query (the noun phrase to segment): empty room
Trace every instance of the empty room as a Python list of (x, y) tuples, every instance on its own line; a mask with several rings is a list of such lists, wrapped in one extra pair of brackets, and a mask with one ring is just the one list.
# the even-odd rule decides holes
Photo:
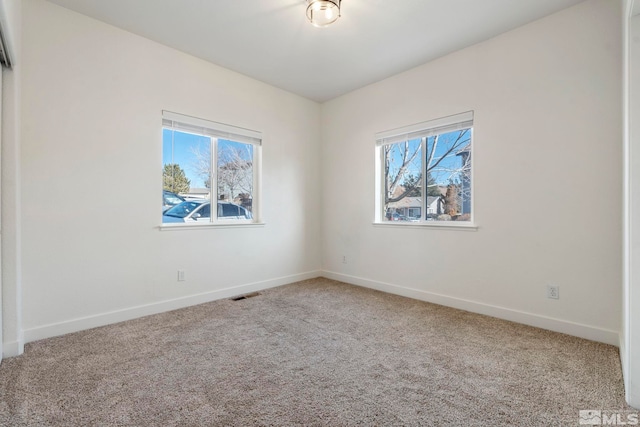
[(0, 426), (129, 426), (368, 425), (535, 426), (640, 425), (640, 0), (0, 0), (1, 124), (0, 193), (1, 201)]

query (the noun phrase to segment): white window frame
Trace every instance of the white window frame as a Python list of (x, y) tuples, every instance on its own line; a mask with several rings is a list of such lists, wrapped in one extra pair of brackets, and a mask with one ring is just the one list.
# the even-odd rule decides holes
[[(163, 110), (162, 115), (162, 129), (166, 129), (210, 137), (211, 141), (211, 191), (210, 202), (211, 222), (171, 223), (161, 223), (160, 229), (186, 229), (216, 227), (230, 227), (263, 225), (261, 204), (262, 198), (261, 178), (262, 164), (262, 144), (263, 136), (262, 132), (234, 126)], [(217, 215), (218, 183), (217, 171), (218, 139), (224, 139), (253, 145), (253, 158), (252, 162), (253, 174), (252, 219), (237, 219), (229, 220), (219, 219)]]
[[(473, 135), (474, 119), (474, 111), (461, 113), (381, 132), (375, 134), (376, 147), (375, 152), (375, 205), (374, 226), (406, 227), (417, 227), (455, 229), (476, 231), (477, 227), (475, 220), (475, 183), (474, 174), (475, 166), (474, 155), (475, 151)], [(426, 153), (425, 141), (430, 136), (469, 128), (471, 131), (471, 180), (470, 184), (471, 196), (470, 204), (471, 208), (471, 221), (426, 221), (427, 209), (426, 196), (423, 195), (423, 200), (421, 212), (421, 218), (419, 222), (401, 221), (385, 221), (384, 202), (385, 198), (384, 153), (384, 146), (413, 139), (422, 139), (422, 154)], [(422, 177), (426, 180), (426, 164), (422, 159)]]

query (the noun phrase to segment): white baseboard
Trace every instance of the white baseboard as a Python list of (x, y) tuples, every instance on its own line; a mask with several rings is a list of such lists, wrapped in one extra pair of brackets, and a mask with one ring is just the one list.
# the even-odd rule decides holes
[(424, 301), (485, 315), (570, 335), (616, 346), (620, 346), (620, 339), (619, 332), (535, 314), (463, 299), (391, 284), (329, 271), (322, 271), (322, 276), (328, 278), (351, 284)]
[(24, 352), (24, 342), (20, 341), (13, 341), (9, 342), (2, 342), (2, 358), (6, 358), (13, 357), (20, 355)]
[(620, 337), (617, 331), (609, 330), (511, 309), (448, 296), (334, 272), (317, 270), (213, 291), (100, 314), (37, 327), (24, 331), (24, 342), (3, 342), (3, 357), (17, 356), (22, 353), (25, 343), (142, 317), (243, 294), (288, 284), (321, 276), (359, 286), (477, 313), (575, 336), (620, 347)]
[[(116, 323), (187, 307), (195, 305), (279, 286), (321, 276), (321, 272), (317, 270), (258, 282), (226, 288), (208, 292), (129, 308), (86, 317), (73, 319), (58, 323), (41, 326), (23, 331), (25, 343)], [(6, 354), (8, 343), (4, 343)]]

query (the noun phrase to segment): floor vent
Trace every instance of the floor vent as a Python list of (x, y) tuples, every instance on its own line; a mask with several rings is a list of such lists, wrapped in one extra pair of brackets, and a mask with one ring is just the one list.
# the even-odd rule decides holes
[(236, 301), (238, 301), (254, 297), (260, 295), (260, 293), (258, 292), (255, 292), (247, 294), (231, 298), (231, 300)]

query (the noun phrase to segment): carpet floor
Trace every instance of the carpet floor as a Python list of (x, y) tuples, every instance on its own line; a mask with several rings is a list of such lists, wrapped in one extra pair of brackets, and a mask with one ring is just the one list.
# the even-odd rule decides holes
[(553, 426), (578, 425), (579, 410), (633, 411), (625, 403), (618, 351), (616, 347), (320, 278), (262, 291), (259, 295), (237, 301), (227, 299), (27, 344), (24, 355), (4, 360), (0, 366), (0, 426), (359, 426)]

